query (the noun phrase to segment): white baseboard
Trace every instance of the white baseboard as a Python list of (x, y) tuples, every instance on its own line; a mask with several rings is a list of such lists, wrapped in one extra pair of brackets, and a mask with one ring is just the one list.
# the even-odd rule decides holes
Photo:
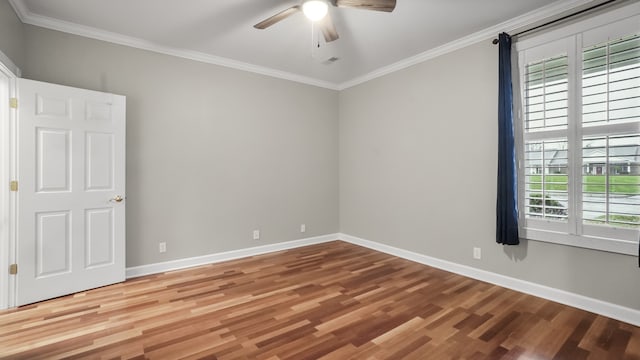
[(340, 234), (329, 234), (320, 236), (307, 238), (296, 240), (241, 249), (188, 258), (173, 260), (164, 262), (132, 267), (126, 269), (126, 279), (132, 278), (169, 271), (209, 264), (263, 254), (305, 246), (338, 240)]
[(437, 268), (521, 292), (584, 310), (622, 321), (640, 327), (640, 310), (629, 308), (562, 290), (510, 277), (487, 271), (443, 260), (406, 250), (344, 234), (338, 234), (338, 239), (357, 245)]
[(126, 277), (131, 278), (225, 261), (290, 249), (337, 240), (341, 240), (371, 249), (475, 279), (560, 303), (595, 313), (635, 325), (640, 327), (640, 311), (577, 294), (554, 288), (463, 265), (364, 239), (341, 233), (337, 233), (279, 243), (260, 246), (201, 256), (139, 266), (126, 269)]

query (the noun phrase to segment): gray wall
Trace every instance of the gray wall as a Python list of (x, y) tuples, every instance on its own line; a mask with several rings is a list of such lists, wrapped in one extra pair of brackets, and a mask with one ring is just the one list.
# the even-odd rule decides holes
[[(497, 49), (487, 41), (340, 92), (323, 89), (92, 40), (17, 23), (7, 2), (0, 0), (0, 49), (22, 67), (27, 78), (127, 95), (127, 188), (127, 266), (133, 266), (301, 238), (297, 226), (304, 221), (309, 228), (305, 236), (342, 232), (454, 262), (640, 309), (640, 294), (637, 290), (638, 270), (635, 257), (530, 241), (513, 248), (497, 245), (494, 241), (497, 133), (496, 114)], [(261, 228), (263, 240), (256, 242), (250, 239), (253, 228)], [(472, 260), (473, 246), (482, 247), (482, 260)], [(168, 242), (168, 252), (162, 255), (157, 252), (158, 241)], [(24, 36), (24, 41), (14, 42), (14, 37)]]
[[(27, 25), (24, 77), (36, 80), (127, 95), (127, 266), (135, 266), (338, 232), (338, 93), (334, 91), (89, 39)], [(252, 229), (261, 229), (261, 241), (252, 240)], [(167, 254), (158, 253), (158, 244), (167, 241)], [(299, 231), (301, 222), (307, 224), (307, 232), (303, 234)]]
[[(495, 211), (497, 158), (497, 49), (489, 40), (340, 92), (340, 229), (344, 233), (442, 259), (585, 295), (640, 310), (640, 293), (637, 285), (640, 274), (635, 257), (526, 240), (518, 247), (504, 247), (495, 243)], [(482, 247), (482, 260), (472, 260), (472, 247)]]
[(7, 0), (0, 0), (0, 49), (6, 56), (10, 58), (12, 62), (20, 68), (23, 68), (24, 52), (23, 46), (24, 42), (24, 27), (11, 6)]

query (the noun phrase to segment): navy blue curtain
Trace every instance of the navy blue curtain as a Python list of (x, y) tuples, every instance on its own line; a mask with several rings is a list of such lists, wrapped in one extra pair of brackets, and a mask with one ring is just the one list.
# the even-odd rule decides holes
[(500, 33), (499, 38), (499, 93), (498, 100), (499, 104), (498, 117), (499, 126), (498, 155), (498, 174), (497, 203), (496, 210), (497, 216), (496, 239), (497, 243), (508, 245), (519, 245), (518, 227), (517, 186), (517, 175), (513, 119), (513, 100), (511, 70), (511, 37), (505, 33)]

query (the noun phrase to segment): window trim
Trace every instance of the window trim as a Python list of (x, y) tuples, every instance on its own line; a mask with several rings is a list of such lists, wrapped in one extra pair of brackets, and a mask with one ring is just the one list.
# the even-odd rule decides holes
[[(525, 218), (525, 213), (524, 148), (525, 142), (524, 119), (524, 104), (525, 84), (521, 75), (525, 73), (525, 65), (531, 61), (551, 57), (567, 51), (569, 66), (569, 90), (568, 125), (566, 130), (549, 130), (546, 135), (557, 131), (557, 135), (564, 134), (569, 144), (582, 147), (582, 137), (592, 135), (601, 135), (596, 126), (590, 127), (576, 126), (576, 122), (581, 121), (582, 95), (581, 97), (582, 77), (576, 75), (582, 72), (581, 53), (584, 48), (639, 31), (638, 26), (640, 22), (640, 3), (634, 3), (531, 37), (516, 42), (517, 65), (513, 67), (514, 75), (513, 89), (520, 92), (514, 98), (514, 113), (517, 117), (514, 126), (516, 138), (518, 169), (518, 197), (520, 236), (527, 239), (571, 246), (631, 255), (637, 254), (640, 237), (640, 230), (586, 225), (582, 223), (582, 217), (575, 214), (582, 214), (582, 201), (578, 191), (582, 184), (581, 173), (576, 173), (575, 169), (580, 169), (582, 165), (581, 151), (570, 150), (568, 162), (569, 190), (569, 219), (566, 223), (553, 220)], [(614, 132), (610, 134), (631, 133), (640, 133), (640, 126), (636, 123), (624, 123), (613, 125), (603, 125)], [(535, 133), (530, 133), (525, 136), (529, 140), (537, 139)], [(540, 134), (540, 139), (549, 137)]]

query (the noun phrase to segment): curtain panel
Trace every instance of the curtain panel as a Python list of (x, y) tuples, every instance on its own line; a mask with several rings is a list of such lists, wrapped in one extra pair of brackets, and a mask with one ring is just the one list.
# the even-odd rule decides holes
[(497, 215), (496, 238), (497, 243), (508, 245), (519, 245), (518, 224), (518, 207), (516, 153), (514, 137), (513, 110), (513, 100), (511, 66), (511, 37), (505, 33), (501, 33), (498, 38), (499, 44), (499, 82), (498, 111), (498, 165), (497, 198), (496, 211)]

